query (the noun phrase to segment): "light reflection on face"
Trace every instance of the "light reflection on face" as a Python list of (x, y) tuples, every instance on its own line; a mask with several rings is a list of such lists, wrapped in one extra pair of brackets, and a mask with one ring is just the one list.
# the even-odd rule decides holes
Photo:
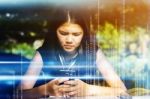
[(76, 51), (76, 50), (80, 45), (81, 41), (83, 37), (83, 30), (80, 25), (73, 23), (69, 23), (67, 22), (58, 27), (57, 32), (57, 36), (61, 46), (63, 49), (65, 51), (69, 53)]

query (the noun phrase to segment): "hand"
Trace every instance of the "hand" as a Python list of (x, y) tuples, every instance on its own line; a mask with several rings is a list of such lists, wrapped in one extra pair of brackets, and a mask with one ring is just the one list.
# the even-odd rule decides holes
[(55, 79), (49, 82), (48, 81), (46, 88), (47, 86), (47, 92), (52, 96), (63, 96), (63, 92), (59, 91), (59, 87), (60, 85), (59, 84), (69, 80), (68, 78), (63, 78), (59, 79)]
[(89, 93), (88, 94), (90, 85), (80, 80), (68, 80), (70, 81), (66, 81), (65, 80), (64, 85), (60, 85), (59, 90), (64, 94), (67, 96), (87, 96)]

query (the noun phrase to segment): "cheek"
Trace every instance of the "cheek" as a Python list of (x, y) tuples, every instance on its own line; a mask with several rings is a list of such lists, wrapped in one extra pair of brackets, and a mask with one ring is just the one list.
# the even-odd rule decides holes
[(76, 38), (76, 44), (79, 45), (80, 45), (82, 39), (82, 35), (81, 37)]
[(57, 37), (61, 45), (65, 42), (65, 41), (64, 37), (58, 34), (57, 33)]
[(65, 39), (63, 38), (62, 39), (61, 37), (60, 42), (62, 46), (65, 42)]

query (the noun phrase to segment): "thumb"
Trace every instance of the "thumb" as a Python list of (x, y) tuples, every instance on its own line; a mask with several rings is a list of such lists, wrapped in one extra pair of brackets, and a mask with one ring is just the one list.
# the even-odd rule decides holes
[(56, 84), (58, 84), (58, 85), (64, 82), (69, 80), (69, 78), (59, 78), (61, 79), (57, 79)]
[(53, 80), (54, 84), (58, 85), (59, 83), (58, 79), (55, 79)]

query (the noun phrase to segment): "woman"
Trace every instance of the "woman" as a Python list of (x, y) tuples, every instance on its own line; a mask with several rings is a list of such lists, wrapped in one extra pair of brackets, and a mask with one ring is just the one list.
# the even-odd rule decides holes
[[(89, 26), (88, 21), (86, 18), (86, 16), (82, 17), (80, 13), (75, 13), (74, 11), (70, 12), (66, 12), (61, 10), (62, 11), (57, 11), (57, 13), (52, 14), (50, 23), (50, 31), (46, 37), (45, 41), (43, 45), (36, 53), (23, 80), (22, 81), (21, 86), (20, 86), (23, 91), (24, 95), (31, 93), (31, 95), (35, 94), (41, 96), (82, 96), (111, 95), (117, 95), (124, 94), (126, 90), (125, 86), (124, 85), (118, 76), (114, 71), (111, 65), (108, 63), (100, 49), (99, 50), (96, 46), (95, 38), (94, 34), (90, 33), (90, 29)], [(92, 77), (96, 74), (96, 70), (97, 68), (105, 79), (109, 86), (110, 87), (98, 86), (87, 83), (90, 81), (82, 80), (80, 78)], [(38, 76), (40, 75), (49, 75), (49, 77), (56, 77), (56, 79), (43, 82), (38, 81)], [(33, 76), (32, 80), (24, 79), (29, 76)], [(74, 80), (69, 80), (68, 78), (72, 78), (72, 77), (79, 78)], [(62, 77), (69, 77), (67, 78), (61, 78)]]

